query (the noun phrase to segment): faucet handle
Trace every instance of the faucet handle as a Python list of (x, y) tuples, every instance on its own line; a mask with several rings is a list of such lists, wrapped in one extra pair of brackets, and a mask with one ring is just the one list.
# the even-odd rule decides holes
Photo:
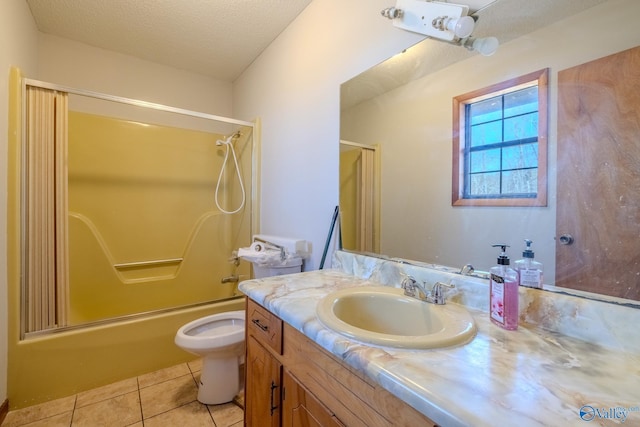
[(415, 293), (416, 283), (417, 283), (414, 277), (401, 273), (402, 274), (400, 275), (404, 277), (401, 283), (401, 287), (404, 291), (404, 295), (408, 296), (415, 297)]
[(455, 288), (455, 285), (441, 282), (437, 281), (434, 285), (431, 292), (431, 296), (435, 304), (445, 304), (446, 300), (442, 290), (442, 287), (453, 288)]

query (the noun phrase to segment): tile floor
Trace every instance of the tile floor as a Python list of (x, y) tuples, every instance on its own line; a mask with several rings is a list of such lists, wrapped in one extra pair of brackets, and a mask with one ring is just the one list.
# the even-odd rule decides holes
[(244, 403), (243, 392), (231, 403), (219, 405), (204, 405), (197, 401), (197, 384), (202, 364), (200, 360), (178, 365), (63, 398), (30, 407), (9, 412), (1, 427), (85, 427), (126, 427), (162, 427), (171, 426), (194, 427), (241, 427), (243, 423), (243, 409)]

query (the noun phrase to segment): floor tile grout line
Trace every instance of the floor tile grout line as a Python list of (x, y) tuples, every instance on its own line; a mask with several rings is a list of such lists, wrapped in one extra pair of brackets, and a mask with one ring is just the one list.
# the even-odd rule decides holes
[(172, 411), (191, 404), (195, 402), (199, 402), (195, 399), (188, 402), (179, 405), (179, 406), (164, 410), (164, 411), (158, 413), (146, 418), (143, 418), (143, 426), (144, 424), (144, 420), (148, 420), (161, 415), (168, 413)]
[[(139, 384), (137, 383), (136, 389), (127, 391), (121, 391), (116, 394), (110, 395), (107, 397), (103, 397), (98, 400), (92, 401), (83, 405), (82, 407), (79, 407), (77, 403), (79, 397), (81, 393), (76, 394), (76, 399), (74, 405), (74, 409), (81, 409), (88, 406), (94, 405), (100, 403), (128, 394), (138, 391), (139, 393)], [(84, 392), (89, 392), (106, 387), (114, 384), (118, 382), (130, 380), (135, 378), (137, 382), (137, 377), (132, 377), (124, 380), (118, 381), (114, 383), (108, 384), (104, 386), (97, 387), (93, 389), (87, 390)]]
[[(174, 377), (164, 379), (158, 382), (144, 386), (140, 386), (139, 379), (138, 381), (139, 389), (145, 389), (151, 387), (182, 377), (183, 377), (189, 374), (181, 374), (183, 375), (172, 376)], [(187, 367), (188, 369), (190, 374), (194, 375), (194, 372), (189, 368), (187, 363)], [(179, 365), (175, 365), (175, 366), (179, 366), (180, 364)]]
[(210, 417), (213, 423), (214, 427), (217, 427), (217, 424), (214, 417), (210, 406), (208, 405), (203, 405), (206, 407)]
[(144, 427), (144, 415), (142, 405), (141, 389), (140, 386), (139, 375), (137, 378), (136, 376), (136, 381), (138, 394), (140, 417), (142, 425)]
[(74, 417), (78, 399), (78, 394), (75, 394), (74, 398), (74, 402), (73, 407), (71, 413), (71, 417), (69, 421), (69, 427), (72, 427), (73, 423), (73, 419)]
[(139, 387), (139, 390), (142, 390), (162, 384), (182, 377), (185, 377), (190, 374), (184, 374), (178, 376), (166, 379), (163, 380), (153, 384), (148, 385), (141, 387)]

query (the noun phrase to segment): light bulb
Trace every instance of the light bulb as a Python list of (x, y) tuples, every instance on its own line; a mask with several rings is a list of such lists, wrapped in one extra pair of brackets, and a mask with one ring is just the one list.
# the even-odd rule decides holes
[(480, 38), (473, 40), (471, 46), (471, 50), (475, 50), (484, 56), (490, 56), (494, 54), (498, 49), (499, 43), (498, 39), (494, 37), (487, 37), (485, 38)]
[(475, 21), (472, 17), (468, 16), (464, 16), (457, 19), (448, 19), (446, 22), (445, 28), (449, 31), (453, 32), (457, 37), (461, 38), (465, 38), (470, 36), (474, 29), (475, 25)]

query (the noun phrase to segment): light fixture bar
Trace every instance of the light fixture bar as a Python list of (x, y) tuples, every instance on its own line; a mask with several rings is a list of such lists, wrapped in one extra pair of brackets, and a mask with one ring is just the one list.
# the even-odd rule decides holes
[[(468, 16), (469, 6), (434, 1), (414, 0), (397, 0), (396, 7), (387, 9), (386, 10), (394, 9), (394, 12), (387, 15), (383, 14), (393, 20), (393, 25), (399, 28), (447, 41), (453, 41), (455, 38), (468, 37), (473, 29), (473, 18), (465, 19), (460, 19)], [(463, 36), (456, 35), (456, 23), (460, 33)], [(395, 10), (401, 10), (399, 14)], [(471, 26), (470, 32), (468, 27)]]
[[(409, 31), (418, 33), (456, 45), (461, 46), (471, 51), (475, 51), (485, 56), (489, 56), (495, 53), (499, 45), (498, 40), (494, 37), (476, 38), (470, 37), (475, 27), (476, 18), (469, 16), (469, 6), (428, 0), (397, 0), (396, 6), (387, 8), (381, 11), (382, 16), (392, 20), (394, 26)], [(484, 0), (490, 2), (495, 0)]]

